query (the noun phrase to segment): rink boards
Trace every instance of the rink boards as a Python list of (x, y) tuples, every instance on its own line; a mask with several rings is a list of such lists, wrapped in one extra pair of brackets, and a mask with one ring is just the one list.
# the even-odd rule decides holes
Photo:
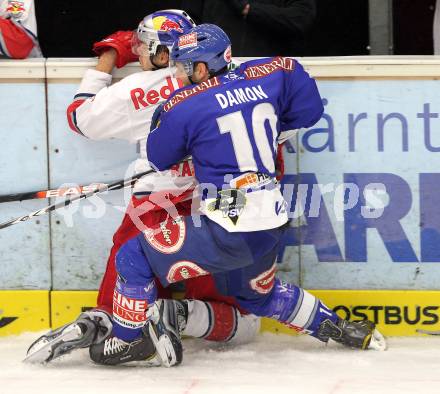
[[(368, 318), (378, 323), (385, 335), (417, 335), (416, 329), (437, 330), (440, 317), (440, 170), (440, 57), (403, 58), (395, 57), (303, 59), (304, 67), (317, 79), (326, 112), (316, 126), (292, 139), (285, 147), (285, 194), (292, 220), (281, 245), (277, 276), (308, 289), (318, 295), (343, 317), (354, 319)], [(6, 229), (0, 232), (0, 336), (55, 327), (75, 318), (82, 310), (93, 307), (113, 234), (119, 224), (130, 193), (113, 192), (105, 195)], [(0, 143), (3, 148), (0, 158), (0, 192), (4, 194), (57, 187), (63, 184), (88, 184), (95, 181), (110, 182), (123, 177), (128, 165), (137, 154), (135, 146), (116, 141), (88, 141), (69, 132), (64, 111), (75, 93), (85, 69), (95, 64), (91, 59), (48, 59), (19, 62), (8, 61), (0, 62), (0, 96), (4, 105), (0, 111)], [(2, 204), (0, 211), (0, 222), (23, 215), (47, 205), (46, 199)], [(287, 328), (265, 319), (262, 330), (291, 333)], [(116, 72), (116, 79), (138, 70), (133, 65)], [(356, 202), (348, 205), (345, 200), (348, 192), (358, 194)]]
[[(321, 120), (314, 126), (286, 143), (284, 192), (292, 221), (282, 241), (278, 263), (280, 278), (308, 289), (417, 290), (440, 290), (440, 188), (440, 146), (439, 120), (440, 57), (394, 57), (321, 58), (301, 59), (305, 67), (317, 80), (325, 110)], [(5, 194), (59, 187), (113, 181), (123, 178), (129, 165), (137, 155), (135, 146), (122, 141), (90, 141), (70, 131), (66, 119), (66, 108), (71, 101), (86, 69), (95, 66), (92, 59), (42, 59), (22, 62), (0, 61), (0, 98), (4, 104), (0, 110), (0, 144), (3, 148), (0, 157), (0, 193)], [(97, 290), (103, 274), (113, 234), (121, 221), (130, 193), (116, 191), (95, 197), (0, 231), (0, 289), (65, 290)], [(47, 205), (46, 199), (1, 204), (0, 222), (24, 215)], [(115, 72), (116, 79), (138, 70), (134, 64)], [(348, 191), (357, 201), (345, 202)]]
[[(420, 335), (416, 330), (440, 330), (440, 291), (413, 291), (391, 290), (376, 291), (362, 290), (310, 290), (314, 295), (320, 298), (343, 318), (353, 320), (369, 319), (375, 322), (383, 333), (388, 336), (409, 336)], [(29, 331), (39, 331), (58, 327), (75, 319), (80, 313), (96, 306), (97, 291), (24, 291), (0, 291), (0, 336), (13, 335)], [(269, 319), (263, 319), (262, 326), (262, 331), (289, 334), (296, 334), (293, 330)]]

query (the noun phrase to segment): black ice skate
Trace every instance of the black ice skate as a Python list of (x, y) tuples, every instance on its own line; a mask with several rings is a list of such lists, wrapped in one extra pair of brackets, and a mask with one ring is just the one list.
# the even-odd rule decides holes
[(150, 319), (146, 327), (156, 348), (156, 350), (161, 360), (162, 365), (169, 367), (180, 364), (183, 357), (183, 351), (180, 334), (186, 325), (188, 314), (188, 309), (186, 301), (164, 300), (158, 300), (148, 311), (148, 315)]
[(99, 311), (91, 311), (81, 314), (77, 320), (72, 323), (65, 325), (38, 338), (29, 348), (24, 361), (32, 363), (43, 363), (52, 361), (52, 360), (68, 353), (75, 349), (87, 347), (96, 341), (103, 340), (111, 331), (112, 325), (109, 317), (105, 312)]
[(130, 342), (126, 342), (112, 335), (103, 342), (90, 346), (89, 351), (90, 357), (95, 363), (107, 365), (117, 365), (134, 361), (145, 361), (147, 366), (157, 366), (161, 365), (160, 361), (157, 357), (155, 347), (148, 333), (143, 333), (142, 337)]
[(346, 346), (364, 350), (368, 349), (381, 350), (386, 350), (386, 341), (382, 334), (375, 328), (375, 324), (369, 320), (365, 320), (358, 322), (351, 322), (340, 318), (335, 325), (331, 320), (327, 319), (321, 323), (318, 332), (318, 338), (325, 342), (331, 339)]

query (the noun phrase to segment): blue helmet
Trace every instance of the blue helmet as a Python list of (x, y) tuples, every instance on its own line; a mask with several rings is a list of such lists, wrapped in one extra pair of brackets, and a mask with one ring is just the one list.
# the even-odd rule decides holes
[(194, 62), (202, 62), (206, 64), (211, 75), (216, 73), (226, 67), (231, 63), (231, 43), (229, 38), (225, 32), (218, 26), (211, 24), (202, 24), (193, 28), (186, 34), (179, 37), (174, 43), (171, 50), (170, 57), (172, 63), (179, 63), (183, 64), (186, 74), (191, 77), (193, 70)]
[(181, 10), (170, 9), (158, 11), (146, 16), (140, 23), (134, 35), (134, 39), (132, 44), (133, 52), (139, 54), (137, 48), (144, 44), (146, 44), (150, 54), (155, 54), (159, 45), (168, 46), (166, 47), (171, 48), (175, 40), (181, 35), (186, 33), (196, 26), (193, 20), (186, 12)]

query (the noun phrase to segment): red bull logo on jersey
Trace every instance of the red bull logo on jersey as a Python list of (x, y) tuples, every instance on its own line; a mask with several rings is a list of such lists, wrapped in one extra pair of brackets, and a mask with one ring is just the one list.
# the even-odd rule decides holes
[(163, 101), (167, 100), (174, 91), (184, 86), (181, 81), (177, 79), (172, 79), (171, 77), (167, 77), (163, 84), (158, 86), (156, 89), (154, 88), (146, 91), (142, 88), (138, 88), (132, 89), (130, 93), (131, 99), (135, 109), (138, 110), (145, 108), (152, 105), (155, 105)]
[(275, 268), (276, 270), (275, 263), (270, 269), (262, 273), (258, 276), (250, 281), (250, 285), (252, 289), (261, 294), (265, 294), (269, 293), (272, 289), (274, 285), (275, 279)]
[(7, 12), (8, 12), (14, 17), (20, 17), (25, 11), (24, 2), (16, 1), (8, 1)]
[(179, 261), (171, 266), (167, 275), (167, 280), (169, 283), (173, 283), (181, 281), (200, 276), (208, 275), (209, 273), (195, 263), (190, 261)]
[(181, 216), (174, 219), (170, 217), (166, 218), (168, 219), (160, 223), (159, 229), (149, 230), (144, 231), (144, 237), (151, 246), (158, 251), (165, 254), (170, 254), (178, 252), (182, 247), (184, 243), (186, 235), (186, 228), (184, 220)]

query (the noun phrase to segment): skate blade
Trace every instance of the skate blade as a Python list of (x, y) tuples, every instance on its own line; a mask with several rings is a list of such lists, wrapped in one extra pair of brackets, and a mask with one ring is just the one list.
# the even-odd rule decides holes
[(372, 334), (371, 340), (369, 345), (368, 348), (369, 349), (380, 351), (384, 351), (387, 349), (387, 345), (385, 337), (376, 329), (375, 329)]
[(41, 337), (41, 340), (38, 340), (29, 348), (26, 356), (23, 360), (23, 362), (30, 363), (44, 363), (50, 361), (53, 354), (53, 350), (59, 343), (75, 340), (81, 338), (82, 334), (82, 329), (76, 324), (72, 324), (74, 325), (68, 327), (58, 336), (51, 341), (45, 336)]
[(159, 336), (151, 321), (147, 323), (150, 336), (153, 343), (156, 349), (157, 354), (159, 357), (162, 365), (168, 368), (176, 364), (176, 355), (173, 347), (172, 342), (167, 334), (163, 334)]

